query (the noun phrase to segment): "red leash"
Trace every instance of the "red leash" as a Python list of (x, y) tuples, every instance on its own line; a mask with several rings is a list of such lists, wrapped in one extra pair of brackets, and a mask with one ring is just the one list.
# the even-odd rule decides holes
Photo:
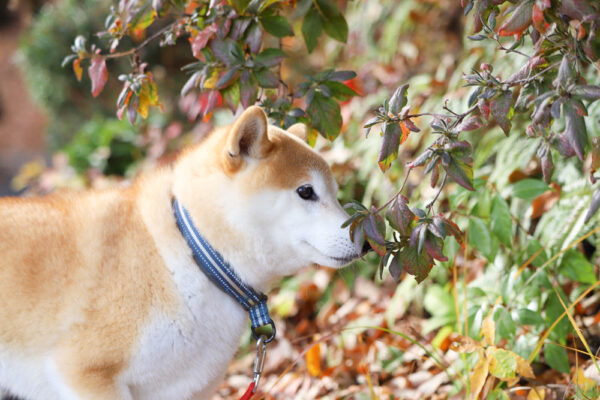
[(241, 400), (250, 400), (254, 393), (255, 383), (256, 382), (251, 382), (247, 390), (244, 394), (240, 399)]

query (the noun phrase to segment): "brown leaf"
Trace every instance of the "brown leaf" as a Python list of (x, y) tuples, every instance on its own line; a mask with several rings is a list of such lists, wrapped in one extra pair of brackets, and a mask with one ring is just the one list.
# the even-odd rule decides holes
[(458, 353), (471, 353), (482, 348), (481, 344), (477, 342), (471, 338), (467, 336), (456, 335), (456, 337), (452, 337), (452, 342), (450, 346), (450, 349)]
[(513, 355), (517, 362), (517, 366), (516, 371), (520, 376), (528, 378), (535, 379), (535, 376), (529, 362), (518, 355), (513, 353)]
[(88, 73), (92, 83), (92, 88), (91, 90), (94, 97), (98, 96), (102, 90), (108, 79), (108, 71), (106, 67), (106, 58), (99, 55), (94, 55), (91, 60), (91, 64), (88, 68)]
[(561, 190), (560, 186), (554, 182), (549, 185), (555, 190), (549, 190), (543, 193), (537, 197), (532, 201), (532, 210), (531, 219), (535, 219), (540, 217), (551, 209), (556, 203), (560, 198)]
[(489, 360), (485, 357), (483, 349), (479, 349), (479, 359), (473, 370), (470, 380), (470, 399), (474, 400), (478, 399), (478, 397), (483, 387), (489, 372)]
[(491, 315), (482, 322), (481, 333), (483, 337), (482, 340), (482, 346), (488, 345), (493, 346), (495, 341), (495, 323)]
[(310, 375), (316, 377), (320, 376), (322, 372), (321, 365), (321, 350), (320, 343), (316, 343), (307, 351), (305, 355), (305, 359), (307, 366), (308, 371)]

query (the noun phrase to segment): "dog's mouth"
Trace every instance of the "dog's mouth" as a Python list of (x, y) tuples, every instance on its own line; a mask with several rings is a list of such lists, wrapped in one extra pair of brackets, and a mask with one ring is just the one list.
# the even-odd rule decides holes
[(309, 242), (305, 240), (302, 240), (302, 242), (310, 247), (319, 254), (329, 259), (333, 260), (338, 264), (343, 265), (347, 264), (356, 259), (360, 257), (360, 255), (358, 254), (344, 257), (332, 256), (324, 253), (316, 247)]

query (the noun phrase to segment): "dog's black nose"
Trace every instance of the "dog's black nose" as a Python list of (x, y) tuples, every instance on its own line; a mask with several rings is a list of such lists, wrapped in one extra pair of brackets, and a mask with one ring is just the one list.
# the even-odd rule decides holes
[(365, 239), (362, 248), (362, 253), (360, 254), (364, 255), (368, 253), (368, 252), (373, 250), (368, 241), (366, 240)]

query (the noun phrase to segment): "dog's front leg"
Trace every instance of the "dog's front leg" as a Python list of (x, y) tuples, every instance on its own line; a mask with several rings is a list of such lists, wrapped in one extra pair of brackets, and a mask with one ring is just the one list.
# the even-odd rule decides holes
[(103, 370), (72, 370), (68, 372), (62, 367), (64, 376), (54, 381), (57, 390), (60, 394), (61, 400), (133, 400), (130, 390), (126, 385), (117, 383)]
[(196, 393), (188, 400), (207, 400), (211, 399), (220, 383), (223, 379), (219, 379), (212, 382), (209, 386), (205, 387), (202, 391)]
[(51, 370), (52, 380), (60, 394), (61, 400), (134, 400), (128, 385), (119, 381), (119, 374), (124, 366), (118, 357), (111, 357), (110, 348), (103, 351), (84, 350), (79, 346), (64, 346), (55, 358)]

